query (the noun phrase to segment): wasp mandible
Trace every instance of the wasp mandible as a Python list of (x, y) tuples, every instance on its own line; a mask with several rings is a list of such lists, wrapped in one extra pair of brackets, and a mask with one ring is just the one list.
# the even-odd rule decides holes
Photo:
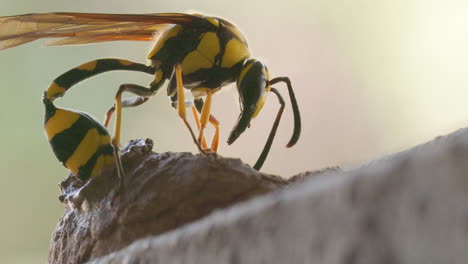
[[(52, 149), (60, 162), (83, 181), (98, 175), (104, 166), (115, 163), (121, 182), (124, 171), (120, 160), (121, 108), (138, 106), (146, 102), (168, 81), (167, 93), (174, 107), (188, 129), (193, 140), (201, 153), (217, 152), (219, 141), (219, 122), (211, 113), (212, 95), (227, 84), (236, 82), (238, 91), (241, 111), (237, 121), (230, 133), (227, 141), (230, 145), (242, 134), (261, 110), (269, 92), (273, 92), (277, 97), (281, 105), (265, 145), (253, 169), (260, 170), (269, 152), (284, 109), (285, 103), (279, 91), (271, 86), (281, 82), (286, 83), (294, 115), (294, 130), (287, 147), (295, 145), (299, 138), (301, 129), (301, 120), (299, 110), (289, 77), (271, 78), (267, 67), (260, 61), (252, 58), (245, 38), (236, 26), (222, 18), (180, 13), (128, 14), (68, 13), (42, 13), (0, 17), (0, 49), (5, 49), (43, 38), (55, 38), (47, 45), (66, 45), (128, 40), (133, 41), (156, 41), (148, 57), (150, 65), (114, 58), (98, 59), (85, 63), (66, 72), (55, 79), (43, 94), (43, 101), (45, 108), (45, 131)], [(103, 125), (86, 113), (56, 107), (52, 102), (62, 96), (75, 84), (93, 76), (115, 70), (125, 70), (146, 73), (154, 77), (153, 81), (146, 87), (134, 84), (122, 84), (115, 95), (115, 103), (106, 113)], [(214, 126), (215, 131), (209, 147), (203, 132), (208, 123)], [(197, 135), (187, 121), (186, 108), (191, 108), (197, 125)], [(113, 138), (109, 135), (107, 128), (114, 112), (116, 117)], [(187, 104), (184, 97), (184, 89), (190, 90), (194, 98), (192, 106)], [(132, 97), (122, 99), (122, 92), (132, 93)]]

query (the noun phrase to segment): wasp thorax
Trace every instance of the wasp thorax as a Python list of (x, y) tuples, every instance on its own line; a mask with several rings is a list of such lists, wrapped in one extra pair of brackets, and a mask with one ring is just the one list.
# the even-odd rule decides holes
[(269, 75), (266, 67), (262, 62), (252, 59), (246, 62), (242, 68), (237, 83), (239, 94), (239, 98), (241, 110), (238, 120), (232, 131), (228, 140), (228, 144), (233, 143), (245, 130), (249, 125), (252, 118), (256, 117), (264, 105), (269, 87), (268, 83), (269, 81)]

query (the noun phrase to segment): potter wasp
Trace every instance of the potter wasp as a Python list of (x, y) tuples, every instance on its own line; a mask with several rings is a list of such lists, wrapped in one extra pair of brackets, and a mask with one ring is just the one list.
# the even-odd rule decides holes
[[(249, 126), (252, 119), (257, 116), (264, 104), (269, 91), (276, 95), (281, 105), (264, 147), (253, 169), (260, 170), (269, 152), (286, 103), (278, 90), (271, 86), (281, 82), (286, 83), (294, 115), (294, 130), (287, 147), (294, 146), (300, 137), (301, 117), (289, 77), (270, 78), (268, 69), (261, 61), (251, 58), (246, 39), (236, 26), (221, 18), (193, 14), (175, 13), (133, 14), (65, 13), (42, 13), (0, 17), (0, 49), (6, 49), (39, 39), (54, 38), (48, 45), (86, 44), (113, 41), (155, 41), (154, 46), (148, 56), (149, 64), (143, 64), (122, 59), (112, 58), (97, 59), (83, 64), (68, 71), (56, 78), (44, 93), (42, 98), (45, 109), (45, 131), (52, 149), (59, 161), (74, 174), (84, 181), (99, 174), (101, 169), (108, 165), (115, 164), (121, 181), (124, 172), (120, 159), (119, 145), (121, 130), (121, 116), (122, 108), (141, 105), (158, 92), (167, 79), (167, 92), (172, 104), (188, 129), (193, 140), (201, 153), (217, 152), (219, 140), (219, 122), (211, 113), (212, 96), (225, 85), (233, 82), (237, 83), (241, 112), (227, 140), (228, 144), (232, 144)], [(74, 85), (88, 78), (102, 73), (117, 70), (136, 71), (152, 75), (154, 79), (147, 87), (134, 84), (122, 84), (115, 95), (115, 104), (106, 112), (104, 125), (85, 113), (56, 107), (52, 101), (62, 96)], [(209, 122), (216, 130), (209, 146), (203, 131)], [(187, 121), (186, 110), (191, 108), (197, 127), (197, 135)], [(106, 130), (115, 111), (115, 124), (113, 136)], [(193, 94), (193, 101), (186, 101), (184, 97), (184, 88)], [(121, 99), (124, 92), (133, 94), (132, 97)]]

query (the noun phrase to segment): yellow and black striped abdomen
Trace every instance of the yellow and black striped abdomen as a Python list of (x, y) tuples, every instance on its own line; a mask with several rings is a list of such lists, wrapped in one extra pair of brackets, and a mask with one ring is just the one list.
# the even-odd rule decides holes
[(86, 114), (79, 112), (55, 107), (50, 100), (44, 99), (44, 104), (46, 109), (45, 122), (45, 131), (52, 149), (59, 161), (73, 173), (79, 177), (82, 181), (86, 181), (91, 177), (97, 176), (102, 168), (107, 165), (114, 163), (113, 148), (111, 144), (111, 138), (106, 129), (97, 121)]
[(44, 93), (43, 100), (46, 112), (45, 117), (45, 131), (53, 151), (60, 162), (73, 173), (78, 176), (81, 180), (85, 181), (92, 177), (96, 176), (104, 166), (115, 163), (114, 149), (111, 143), (111, 138), (106, 129), (97, 121), (85, 113), (55, 107), (53, 103), (54, 100), (64, 95), (66, 91), (76, 84), (90, 77), (106, 72), (117, 70), (125, 70), (142, 72), (154, 75), (155, 71), (154, 67), (121, 59), (113, 58), (106, 58), (91, 61), (83, 64), (68, 71), (56, 78)]

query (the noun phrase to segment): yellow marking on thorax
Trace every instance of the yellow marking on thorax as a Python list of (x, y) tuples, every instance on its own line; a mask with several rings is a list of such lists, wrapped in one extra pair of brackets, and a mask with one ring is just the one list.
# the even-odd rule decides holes
[(96, 128), (91, 128), (93, 129), (89, 129), (87, 133), (69, 159), (65, 162), (65, 166), (70, 170), (76, 174), (78, 173), (80, 167), (84, 166), (98, 149), (101, 146), (110, 143), (110, 137), (107, 135), (100, 135)]
[(54, 82), (48, 87), (45, 98), (51, 100), (53, 99), (64, 94), (66, 91), (66, 89), (65, 88), (60, 86)]
[(95, 70), (97, 65), (97, 61), (95, 60), (93, 61), (91, 61), (81, 65), (76, 68), (76, 69), (80, 70), (93, 71)]
[(114, 157), (113, 155), (107, 155), (103, 154), (99, 156), (92, 170), (90, 177), (94, 177), (98, 176), (103, 168), (114, 163), (115, 162)]
[(227, 43), (222, 59), (221, 67), (226, 68), (230, 68), (236, 64), (250, 57), (250, 53), (246, 45), (237, 39), (233, 38)]
[(210, 17), (205, 17), (205, 19), (211, 23), (213, 25), (217, 27), (219, 27), (219, 22), (216, 18)]
[(208, 32), (206, 33), (205, 33), (198, 46), (197, 49), (198, 50), (213, 62), (214, 62), (214, 57), (218, 54), (220, 50), (220, 46), (219, 39), (215, 32)]
[(160, 50), (165, 44), (168, 39), (174, 37), (180, 33), (182, 31), (183, 27), (180, 25), (176, 25), (171, 27), (164, 31), (158, 39), (157, 39), (155, 44), (153, 48), (149, 54), (148, 54), (147, 58), (150, 59), (157, 53), (160, 51)]
[(226, 26), (239, 40), (245, 44), (245, 46), (247, 46), (247, 42), (245, 38), (241, 32), (237, 27), (230, 25), (226, 25)]
[(206, 32), (202, 38), (196, 50), (191, 52), (183, 59), (182, 63), (182, 67), (184, 75), (192, 73), (200, 69), (205, 68), (209, 68), (213, 67), (214, 63), (215, 57), (220, 51), (220, 46), (219, 39), (215, 32)]

